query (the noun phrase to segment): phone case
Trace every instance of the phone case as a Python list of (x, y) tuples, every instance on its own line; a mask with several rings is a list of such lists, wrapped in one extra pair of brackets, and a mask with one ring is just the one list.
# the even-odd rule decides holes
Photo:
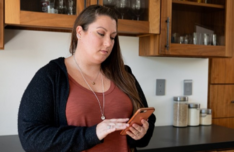
[(147, 120), (151, 114), (155, 111), (155, 108), (153, 107), (149, 107), (147, 108), (142, 108), (138, 109), (129, 121), (128, 120), (129, 127), (128, 127), (120, 132), (121, 135), (126, 135), (126, 131), (130, 129), (128, 128), (133, 124), (135, 123), (139, 125), (142, 125), (141, 121), (142, 119), (146, 119)]

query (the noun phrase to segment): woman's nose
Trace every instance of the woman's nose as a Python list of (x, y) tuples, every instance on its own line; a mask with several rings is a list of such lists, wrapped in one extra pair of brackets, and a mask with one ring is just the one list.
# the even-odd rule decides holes
[(104, 45), (108, 47), (112, 45), (112, 41), (110, 37), (106, 37), (104, 41)]

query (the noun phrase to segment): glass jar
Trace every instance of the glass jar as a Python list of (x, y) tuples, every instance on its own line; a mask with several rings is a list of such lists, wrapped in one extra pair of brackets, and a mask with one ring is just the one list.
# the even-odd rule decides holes
[(188, 97), (183, 97), (183, 96), (181, 97), (174, 97), (173, 114), (173, 126), (178, 127), (186, 127), (188, 124)]
[(194, 103), (189, 103), (188, 106), (188, 126), (199, 126), (200, 122), (200, 104)]
[(212, 110), (210, 109), (200, 109), (200, 125), (211, 125), (212, 123)]

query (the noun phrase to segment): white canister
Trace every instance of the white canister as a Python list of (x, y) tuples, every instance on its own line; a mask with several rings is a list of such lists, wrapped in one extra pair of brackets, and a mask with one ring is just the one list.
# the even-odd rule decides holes
[(188, 106), (188, 126), (199, 126), (200, 122), (200, 104), (196, 103), (189, 103)]
[(200, 109), (200, 125), (211, 125), (212, 123), (212, 110), (210, 109)]

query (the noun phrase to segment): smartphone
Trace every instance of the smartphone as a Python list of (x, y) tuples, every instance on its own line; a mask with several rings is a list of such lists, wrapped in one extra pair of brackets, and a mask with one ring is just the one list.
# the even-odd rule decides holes
[(128, 120), (129, 127), (128, 127), (120, 132), (121, 135), (126, 135), (126, 131), (130, 129), (129, 128), (132, 124), (136, 123), (134, 124), (142, 125), (141, 120), (143, 119), (147, 120), (151, 114), (155, 111), (155, 108), (153, 107), (150, 107), (146, 108), (142, 108), (138, 109), (129, 121)]

